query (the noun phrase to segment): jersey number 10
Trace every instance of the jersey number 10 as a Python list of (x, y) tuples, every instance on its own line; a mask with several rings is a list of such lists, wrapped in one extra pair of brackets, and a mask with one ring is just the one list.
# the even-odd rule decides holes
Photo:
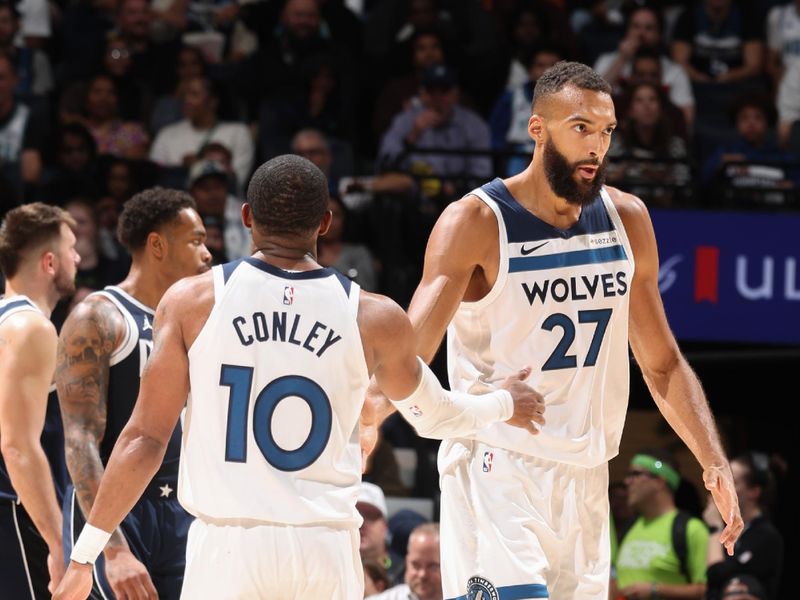
[[(315, 382), (303, 376), (283, 376), (273, 380), (260, 390), (254, 402), (252, 430), (256, 443), (267, 462), (276, 469), (283, 471), (297, 471), (308, 467), (320, 456), (327, 445), (331, 433), (332, 419), (331, 405), (327, 393)], [(230, 389), (228, 407), (225, 460), (229, 462), (247, 462), (247, 433), (254, 369), (250, 367), (222, 364), (219, 384)], [(312, 417), (310, 430), (304, 442), (295, 450), (285, 450), (276, 443), (272, 429), (272, 419), (275, 409), (282, 400), (291, 396), (299, 397), (308, 404)]]

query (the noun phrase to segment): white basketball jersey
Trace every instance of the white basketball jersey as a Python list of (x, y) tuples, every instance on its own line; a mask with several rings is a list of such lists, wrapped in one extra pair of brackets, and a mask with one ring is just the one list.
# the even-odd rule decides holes
[(503, 378), (530, 364), (533, 370), (528, 383), (546, 398), (545, 425), (537, 437), (504, 423), (492, 424), (473, 437), (490, 445), (541, 458), (588, 467), (597, 466), (617, 454), (624, 422), (629, 393), (628, 310), (630, 287), (634, 269), (633, 256), (623, 225), (605, 189), (591, 205), (585, 206), (576, 225), (562, 231), (540, 220), (517, 202), (499, 178), (472, 192), (493, 210), (499, 225), (500, 260), (497, 280), (491, 291), (481, 301), (461, 303), (448, 329), (448, 364), (451, 389), (478, 394), (494, 388)]
[(190, 391), (183, 431), (179, 483), (179, 500), (190, 513), (206, 520), (243, 520), (292, 525), (325, 524), (341, 528), (358, 527), (361, 521), (355, 508), (361, 473), (358, 422), (369, 378), (357, 322), (359, 286), (329, 268), (305, 272), (287, 272), (252, 257), (213, 268), (215, 303), (207, 321), (189, 351)]

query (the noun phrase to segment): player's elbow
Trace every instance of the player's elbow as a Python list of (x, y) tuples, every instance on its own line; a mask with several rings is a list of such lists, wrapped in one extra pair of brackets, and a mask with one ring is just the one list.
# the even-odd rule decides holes
[(26, 468), (30, 463), (32, 459), (32, 455), (36, 452), (39, 442), (27, 436), (21, 436), (3, 432), (3, 437), (0, 441), (0, 452), (4, 461), (9, 469), (13, 469), (15, 466), (19, 468)]

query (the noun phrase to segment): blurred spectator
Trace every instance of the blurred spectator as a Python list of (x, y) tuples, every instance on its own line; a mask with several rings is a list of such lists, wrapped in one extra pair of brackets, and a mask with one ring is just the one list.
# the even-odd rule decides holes
[(382, 592), (389, 588), (391, 584), (384, 568), (380, 565), (371, 561), (367, 561), (363, 563), (364, 575), (364, 596), (365, 598)]
[(439, 527), (438, 523), (425, 523), (416, 527), (409, 538), (408, 549), (405, 561), (406, 567), (404, 579), (405, 583), (396, 586), (380, 594), (371, 597), (371, 600), (442, 600), (443, 596), (440, 568), (440, 546)]
[(115, 34), (124, 41), (129, 51), (132, 62), (131, 69), (132, 76), (145, 84), (153, 94), (163, 93), (171, 87), (173, 74), (172, 69), (179, 46), (178, 42), (155, 43), (151, 37), (151, 30), (153, 15), (147, 0), (118, 0), (115, 16)]
[[(631, 70), (630, 75), (621, 91), (621, 95), (625, 98), (633, 85), (640, 83), (650, 83), (655, 85), (664, 92), (663, 96), (665, 101), (663, 108), (666, 116), (672, 123), (673, 132), (686, 140), (692, 127), (695, 111), (693, 102), (687, 111), (686, 107), (682, 108), (673, 102), (670, 95), (670, 89), (665, 88), (663, 81), (661, 56), (655, 51), (646, 47), (637, 51), (631, 62)], [(618, 103), (619, 95), (615, 95), (615, 104), (621, 106), (619, 113), (624, 115), (625, 103)]]
[(763, 21), (745, 0), (740, 3), (733, 0), (705, 0), (688, 4), (679, 18), (673, 33), (672, 58), (685, 69), (693, 81), (724, 83), (746, 80), (759, 76), (763, 72), (764, 50)]
[[(726, 199), (738, 201), (758, 200), (774, 203), (785, 202), (785, 191), (800, 184), (800, 175), (796, 158), (780, 149), (771, 130), (775, 119), (775, 111), (769, 99), (761, 94), (747, 94), (735, 99), (730, 115), (739, 136), (734, 142), (720, 145), (703, 167), (703, 181), (707, 186), (715, 181), (725, 186)], [(751, 164), (729, 164), (737, 162), (746, 162)]]
[(610, 83), (618, 93), (628, 79), (632, 78), (632, 62), (639, 52), (646, 50), (655, 55), (659, 63), (661, 77), (660, 82), (668, 92), (671, 101), (682, 109), (687, 124), (691, 124), (694, 112), (694, 99), (689, 78), (683, 67), (673, 61), (666, 55), (662, 40), (663, 26), (661, 14), (655, 6), (643, 5), (632, 10), (628, 17), (626, 34), (616, 51), (602, 54), (595, 63), (594, 69)]
[(376, 137), (380, 138), (389, 126), (395, 115), (408, 108), (408, 104), (417, 94), (420, 87), (422, 74), (425, 70), (445, 62), (444, 42), (440, 34), (435, 29), (418, 29), (411, 40), (412, 64), (412, 71), (388, 80), (375, 101), (372, 125), (373, 132)]
[(378, 161), (384, 166), (405, 171), (415, 176), (432, 176), (433, 189), (424, 190), (428, 196), (454, 197), (460, 191), (449, 181), (439, 185), (434, 178), (441, 177), (450, 178), (459, 177), (465, 180), (459, 187), (465, 190), (472, 178), (483, 179), (489, 177), (492, 171), (490, 156), (471, 156), (455, 154), (414, 153), (414, 149), (490, 151), (490, 137), (488, 125), (479, 115), (459, 105), (459, 89), (454, 71), (447, 66), (439, 65), (426, 71), (423, 77), (418, 102), (413, 102), (410, 108), (396, 116), (381, 142)]
[(745, 527), (735, 546), (733, 556), (728, 556), (719, 542), (716, 533), (724, 528), (724, 523), (715, 505), (710, 499), (703, 517), (714, 533), (709, 541), (708, 562), (708, 589), (707, 600), (728, 600), (729, 596), (724, 590), (727, 581), (734, 576), (754, 578), (765, 591), (761, 597), (765, 600), (777, 600), (783, 563), (783, 540), (781, 534), (770, 521), (768, 513), (775, 488), (769, 457), (761, 452), (750, 452), (734, 458), (730, 463), (740, 508)]
[(376, 562), (385, 569), (390, 581), (397, 584), (396, 577), (403, 567), (402, 558), (390, 551), (387, 545), (388, 523), (388, 511), (384, 494), (380, 487), (372, 483), (362, 482), (357, 500), (356, 507), (363, 519), (360, 531), (360, 554), (363, 562)]
[(43, 178), (42, 197), (44, 201), (61, 205), (73, 196), (96, 196), (97, 190), (97, 151), (95, 141), (88, 129), (79, 123), (71, 123), (61, 127), (57, 134), (53, 159)]
[(34, 95), (45, 95), (53, 89), (54, 84), (52, 71), (49, 59), (43, 51), (39, 49), (28, 47), (20, 42), (19, 12), (16, 6), (9, 0), (0, 0), (0, 51), (5, 52), (14, 60), (18, 76), (18, 80), (15, 92), (20, 96), (27, 97)]
[(147, 121), (152, 102), (152, 98), (149, 90), (144, 84), (135, 78), (132, 72), (132, 64), (131, 52), (126, 41), (119, 36), (113, 34), (108, 36), (103, 61), (104, 72), (111, 78), (117, 91), (119, 115), (121, 119), (143, 123)]
[[(314, 163), (326, 176), (328, 180), (330, 195), (339, 197), (347, 208), (353, 210), (361, 208), (371, 200), (374, 194), (409, 194), (414, 188), (413, 179), (405, 174), (397, 172), (389, 172), (374, 176), (354, 177), (344, 175), (342, 166), (334, 163), (334, 156), (329, 139), (320, 131), (313, 129), (303, 129), (296, 133), (291, 142), (291, 152), (300, 155)], [(338, 152), (337, 159), (342, 160), (342, 152)]]
[(628, 501), (628, 496), (627, 487), (624, 482), (616, 481), (609, 484), (609, 501), (612, 520), (612, 524), (615, 530), (617, 545), (619, 540), (623, 537), (635, 520), (636, 516)]
[(16, 100), (14, 94), (18, 81), (15, 64), (11, 57), (5, 52), (0, 51), (0, 164), (6, 177), (21, 188), (25, 184), (33, 184), (39, 181), (42, 170), (42, 160), (41, 151), (46, 133), (42, 128), (40, 120), (33, 118), (32, 110), (25, 104)]
[(328, 232), (318, 240), (318, 261), (321, 265), (332, 267), (359, 284), (364, 290), (373, 292), (377, 291), (377, 276), (372, 255), (366, 246), (345, 241), (345, 234), (347, 211), (341, 201), (335, 197), (329, 197), (329, 208), (332, 212), (333, 218)]
[(541, 46), (553, 41), (551, 37), (553, 32), (546, 13), (540, 4), (521, 4), (508, 20), (511, 31), (509, 35), (511, 58), (508, 70), (508, 75), (505, 85), (506, 90), (513, 91), (531, 80), (530, 72), (533, 53)]
[(261, 104), (259, 120), (260, 124), (259, 130), (262, 158), (267, 159), (287, 151), (293, 134), (303, 128), (315, 128), (330, 136), (343, 140), (351, 137), (353, 126), (353, 102), (336, 69), (334, 62), (323, 56), (317, 56), (306, 60), (299, 68), (303, 75), (303, 87), (285, 89), (272, 94)]
[(261, 4), (264, 11), (272, 10), (271, 3), (257, 3), (251, 10), (252, 14), (248, 23), (259, 36), (259, 48), (245, 69), (244, 83), (254, 105), (258, 105), (260, 100), (277, 91), (290, 94), (300, 92), (304, 89), (305, 64), (308, 60), (322, 56), (331, 63), (336, 74), (336, 79), (345, 97), (349, 97), (353, 73), (352, 61), (348, 53), (323, 31), (319, 3), (315, 0), (287, 0), (283, 6), (277, 27), (272, 27), (268, 18), (254, 18), (258, 13), (257, 6)]
[[(231, 182), (229, 170), (219, 162), (202, 158), (192, 166), (187, 183), (187, 188), (197, 204), (197, 211), (203, 219), (212, 218), (216, 226), (220, 230), (224, 248), (224, 256), (228, 261), (251, 255), (252, 240), (250, 233), (242, 222), (241, 215), (242, 201), (229, 192)], [(218, 248), (217, 256), (212, 253), (216, 261), (222, 255)]]
[(524, 157), (510, 156), (506, 161), (505, 175), (510, 176), (524, 170), (530, 162), (535, 145), (528, 131), (528, 125), (532, 112), (533, 91), (537, 80), (545, 70), (564, 58), (563, 53), (556, 47), (542, 46), (531, 53), (528, 68), (528, 81), (511, 90), (505, 91), (494, 105), (489, 121), (493, 150), (523, 152)]
[(150, 159), (159, 164), (166, 166), (182, 166), (190, 167), (197, 159), (197, 154), (203, 146), (213, 141), (221, 143), (231, 150), (233, 168), (236, 174), (237, 185), (243, 186), (251, 173), (254, 154), (253, 141), (247, 126), (241, 123), (221, 121), (218, 115), (220, 96), (208, 78), (196, 77), (186, 83), (183, 108), (185, 118), (180, 122), (164, 127), (157, 135), (150, 152)]
[[(800, 61), (789, 64), (778, 88), (776, 101), (779, 121), (778, 132), (780, 144), (784, 147), (789, 147), (792, 134), (792, 128), (794, 123), (800, 120)], [(798, 151), (797, 145), (793, 150)]]
[(608, 181), (613, 184), (620, 183), (628, 191), (641, 197), (647, 204), (664, 206), (671, 204), (678, 191), (689, 184), (690, 178), (687, 149), (683, 139), (673, 134), (671, 120), (665, 115), (664, 106), (667, 100), (659, 86), (649, 83), (639, 83), (632, 86), (629, 92), (629, 99), (625, 104), (626, 110), (620, 112), (625, 115), (619, 130), (615, 132), (607, 155), (610, 162), (608, 170)]
[[(393, 447), (379, 431), (375, 448), (367, 459), (362, 478), (365, 481), (376, 484), (390, 496), (407, 496), (409, 492), (401, 478), (399, 465), (395, 456)], [(399, 554), (403, 554), (397, 548), (392, 539), (392, 547)]]
[(771, 8), (768, 14), (766, 31), (767, 35), (767, 70), (776, 88), (780, 83), (787, 69), (794, 64), (800, 62), (800, 0), (791, 0), (784, 4)]
[(158, 98), (154, 106), (151, 123), (151, 131), (156, 135), (164, 126), (179, 122), (183, 117), (183, 106), (184, 98), (188, 84), (193, 79), (203, 77), (205, 70), (205, 61), (202, 51), (195, 47), (185, 45), (179, 51), (176, 64), (174, 77), (175, 85), (173, 90), (168, 94), (163, 95)]
[(86, 124), (95, 140), (99, 154), (109, 154), (120, 157), (132, 159), (146, 158), (150, 139), (141, 124), (133, 121), (124, 121), (119, 117), (118, 100), (119, 96), (114, 82), (110, 76), (102, 74), (94, 77), (90, 80), (86, 92), (84, 107)]
[[(707, 549), (709, 533), (702, 521), (679, 511), (675, 505), (674, 494), (680, 484), (680, 476), (671, 457), (663, 452), (647, 451), (636, 455), (631, 462), (625, 481), (628, 488), (629, 503), (640, 515), (620, 543), (616, 566), (619, 593), (626, 598), (669, 598), (702, 599), (705, 591)], [(683, 520), (683, 527), (674, 526), (678, 518)], [(679, 546), (683, 548), (682, 552), (677, 551)]]

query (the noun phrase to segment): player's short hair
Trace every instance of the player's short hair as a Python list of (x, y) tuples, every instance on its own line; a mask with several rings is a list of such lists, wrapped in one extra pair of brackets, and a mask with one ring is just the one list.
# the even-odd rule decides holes
[(159, 232), (164, 226), (172, 223), (178, 219), (181, 211), (188, 208), (196, 210), (196, 202), (187, 192), (159, 187), (155, 187), (143, 191), (135, 195), (125, 203), (124, 208), (119, 218), (117, 233), (118, 239), (129, 252), (133, 253), (143, 248), (150, 233)]
[(274, 234), (299, 235), (308, 234), (318, 228), (324, 215), (328, 209), (329, 190), (325, 175), (312, 162), (300, 156), (288, 154), (276, 157), (261, 165), (252, 176), (247, 193), (247, 200), (251, 207), (254, 223), (266, 232)]
[(543, 73), (536, 83), (533, 95), (532, 105), (534, 109), (541, 99), (559, 92), (568, 85), (587, 90), (606, 93), (610, 95), (612, 91), (610, 84), (591, 68), (582, 63), (570, 61), (560, 61)]
[(7, 279), (14, 277), (18, 272), (27, 251), (59, 239), (61, 235), (61, 225), (66, 224), (74, 231), (76, 227), (75, 221), (69, 213), (61, 208), (39, 202), (18, 206), (7, 213), (0, 227), (0, 268)]

